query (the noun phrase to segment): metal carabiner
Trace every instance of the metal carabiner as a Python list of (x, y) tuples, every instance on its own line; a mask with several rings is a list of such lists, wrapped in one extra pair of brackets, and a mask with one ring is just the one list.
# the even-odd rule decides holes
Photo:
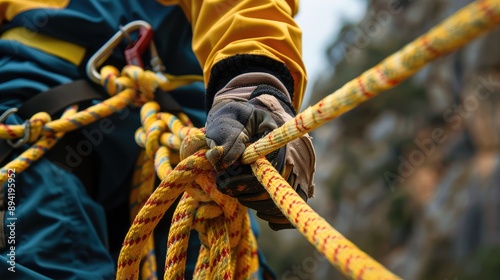
[[(100, 74), (97, 70), (112, 53), (115, 48), (121, 43), (124, 38), (126, 38), (126, 34), (140, 29), (153, 31), (151, 25), (145, 21), (141, 20), (137, 20), (129, 23), (124, 26), (103, 45), (89, 60), (86, 66), (86, 72), (88, 77), (95, 83), (100, 84), (101, 82), (101, 78)], [(143, 36), (145, 40), (147, 36)]]
[[(27, 143), (30, 137), (30, 121), (26, 120), (24, 124), (24, 134), (23, 138), (19, 139), (15, 142), (11, 139), (7, 139), (7, 143), (12, 147), (16, 149)], [(8, 116), (17, 112), (19, 108), (10, 108), (4, 112), (0, 117), (0, 123), (2, 123), (6, 120)]]
[(9, 116), (12, 114), (16, 113), (18, 110), (18, 108), (10, 108), (6, 110), (0, 117), (0, 123), (3, 123), (8, 117)]

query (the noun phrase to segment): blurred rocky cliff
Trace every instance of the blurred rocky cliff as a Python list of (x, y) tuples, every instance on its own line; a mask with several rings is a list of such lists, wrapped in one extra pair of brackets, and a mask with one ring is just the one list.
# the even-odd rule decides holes
[[(405, 279), (500, 279), (500, 29), (496, 29), (456, 52), (434, 62), (405, 83), (379, 96), (317, 130), (312, 134), (318, 155), (316, 185), (318, 199), (311, 199), (312, 206), (336, 228), (361, 248)], [(314, 83), (312, 105), (351, 80), (471, 1), (451, 0), (371, 0), (366, 15), (361, 22), (345, 25), (339, 36), (327, 50), (331, 70)], [(315, 257), (316, 263), (305, 264), (305, 259), (313, 257), (311, 252), (303, 261), (294, 264), (302, 269), (302, 275), (291, 265), (281, 279), (343, 279), (328, 262)], [(306, 247), (301, 243), (301, 248), (288, 250), (298, 253)]]

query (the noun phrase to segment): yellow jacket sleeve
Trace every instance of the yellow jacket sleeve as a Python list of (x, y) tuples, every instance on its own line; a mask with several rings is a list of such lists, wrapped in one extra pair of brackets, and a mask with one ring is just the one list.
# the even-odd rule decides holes
[(261, 55), (275, 60), (284, 63), (292, 75), (294, 85), (293, 104), (296, 109), (300, 107), (307, 80), (301, 54), (301, 30), (293, 19), (298, 10), (298, 0), (157, 0), (165, 5), (177, 4), (181, 6), (192, 26), (193, 34), (193, 49), (203, 69), (206, 84), (208, 84), (212, 67), (218, 62), (226, 58), (239, 54)]

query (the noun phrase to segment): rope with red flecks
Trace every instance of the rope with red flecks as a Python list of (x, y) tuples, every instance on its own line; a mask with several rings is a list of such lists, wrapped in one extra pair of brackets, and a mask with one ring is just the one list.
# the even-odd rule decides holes
[[(500, 0), (483, 0), (474, 2), (407, 46), (296, 117), (249, 147), (243, 157), (243, 163), (251, 163), (252, 169), (283, 213), (312, 244), (336, 267), (345, 275), (354, 279), (396, 279), (398, 278), (347, 240), (309, 207), (262, 156), (280, 147), (375, 96), (380, 92), (393, 87), (416, 72), (429, 62), (458, 48), (500, 23)], [(145, 248), (154, 228), (167, 209), (184, 190), (185, 192), (175, 214), (168, 243), (165, 279), (180, 279), (184, 277), (188, 232), (191, 227), (198, 230), (203, 243), (194, 276), (199, 279), (245, 279), (254, 278), (258, 265), (255, 239), (250, 230), (246, 209), (235, 200), (217, 192), (213, 168), (205, 157), (206, 148), (203, 132), (198, 130), (183, 130), (186, 146), (184, 155), (194, 154), (185, 158), (174, 170), (159, 168), (164, 165), (160, 157), (166, 155), (159, 145), (145, 141), (146, 155), (149, 161), (154, 157), (162, 182), (153, 194), (143, 203), (146, 196), (140, 198), (140, 205), (144, 204), (136, 217), (123, 245), (118, 265), (118, 279), (138, 279), (139, 264)], [(52, 121), (42, 116), (35, 116), (30, 120), (32, 133), (28, 143), (33, 143), (40, 136), (48, 137), (33, 148), (34, 153), (14, 163), (26, 168), (30, 161), (35, 160), (64, 133), (81, 127), (130, 104), (141, 104), (152, 98), (151, 89), (161, 84), (148, 72), (144, 73), (146, 79), (138, 79), (138, 86), (143, 95), (136, 96), (136, 84), (126, 79), (114, 78), (119, 72), (112, 69), (105, 77), (111, 77), (105, 87), (118, 94), (105, 101), (79, 113), (72, 107), (67, 113), (70, 117)], [(13, 139), (23, 137), (28, 126), (1, 124), (0, 129), (0, 138)], [(161, 130), (163, 125), (152, 122), (152, 130), (146, 129), (145, 138), (163, 139), (162, 134), (157, 134), (156, 130)], [(128, 67), (123, 72), (131, 78), (140, 70)], [(167, 120), (171, 117), (165, 115), (159, 118)], [(136, 137), (142, 140), (140, 131)]]
[[(214, 168), (204, 156), (207, 150), (205, 136), (203, 130), (194, 130), (185, 138), (181, 152), (181, 158), (188, 156), (176, 166), (162, 182), (146, 202), (136, 217), (125, 239), (119, 259), (117, 279), (138, 279), (140, 256), (159, 220), (181, 193), (185, 192), (174, 214), (168, 240), (167, 257), (165, 265), (165, 279), (184, 279), (185, 265), (189, 235), (192, 228), (198, 230), (202, 245), (194, 275), (194, 279), (255, 279), (258, 268), (258, 261), (256, 240), (251, 230), (246, 207), (240, 205), (236, 199), (222, 194), (216, 189)], [(354, 278), (369, 276), (378, 279), (399, 279), (345, 238), (309, 207), (277, 172), (268, 161), (263, 158), (252, 164), (252, 168), (257, 177), (271, 194), (278, 206), (304, 236), (313, 244), (341, 271)], [(202, 149), (189, 156), (192, 151)]]
[(137, 279), (142, 253), (157, 224), (165, 212), (180, 195), (185, 191), (174, 214), (168, 240), (167, 258), (165, 264), (165, 279), (184, 279), (185, 263), (190, 229), (196, 229), (203, 245), (201, 249), (194, 275), (198, 279), (252, 279), (252, 275), (256, 275), (258, 268), (257, 243), (251, 229), (246, 207), (239, 204), (237, 200), (221, 193), (215, 187), (215, 172), (212, 166), (205, 157), (206, 148), (206, 141), (202, 130), (190, 130), (192, 131), (182, 144), (187, 148), (181, 150), (181, 158), (185, 156), (196, 148), (197, 152), (180, 162), (164, 179), (148, 200), (144, 204), (134, 221), (124, 241), (118, 264), (117, 279)]
[[(306, 110), (295, 118), (248, 147), (243, 156), (243, 163), (250, 163), (254, 172), (283, 213), (310, 242), (338, 269), (345, 275), (352, 279), (397, 279), (397, 277), (351, 243), (311, 209), (293, 190), (287, 183), (262, 156), (283, 146), (290, 141), (299, 137), (382, 92), (395, 86), (416, 72), (429, 62), (458, 48), (500, 23), (500, 0), (485, 0), (472, 3), (430, 31), (349, 83), (337, 91)], [(186, 204), (184, 212), (178, 212), (174, 222), (180, 221), (190, 225), (189, 215), (198, 207), (194, 199), (190, 199), (191, 193), (196, 187), (192, 186), (194, 178), (213, 169), (203, 156), (204, 150), (184, 160), (161, 184), (158, 193), (155, 191), (139, 214), (127, 238), (120, 257), (120, 273), (119, 278), (128, 279), (136, 273), (137, 260), (129, 258), (134, 255), (132, 248), (136, 245), (141, 246), (146, 235), (140, 236), (137, 232), (145, 232), (150, 236), (152, 229), (140, 229), (142, 227), (155, 225), (164, 211), (149, 215), (151, 205), (165, 209), (174, 201), (166, 193), (180, 194), (185, 188), (190, 196), (184, 196), (183, 200)], [(195, 276), (210, 279), (216, 276), (233, 277), (236, 275), (223, 273), (211, 274), (220, 262), (220, 255), (228, 255), (227, 247), (221, 241), (221, 251), (202, 250)], [(181, 253), (175, 255), (174, 262), (168, 262), (167, 270), (176, 271), (174, 275), (167, 276), (183, 277), (182, 264), (185, 259), (185, 240), (178, 242), (176, 236), (169, 245), (179, 246)], [(215, 217), (209, 224), (223, 233), (223, 226)], [(213, 233), (208, 235), (210, 242), (220, 242), (220, 236)], [(180, 236), (186, 236), (186, 230), (178, 229)], [(207, 261), (207, 255), (214, 256), (216, 261)], [(213, 186), (206, 191), (214, 193)], [(233, 263), (229, 261), (229, 265), (233, 268)]]

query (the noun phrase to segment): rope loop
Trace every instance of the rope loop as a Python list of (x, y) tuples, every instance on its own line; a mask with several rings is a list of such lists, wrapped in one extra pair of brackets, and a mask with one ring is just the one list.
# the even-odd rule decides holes
[(30, 129), (29, 130), (29, 134), (30, 136), (28, 141), (29, 143), (33, 143), (39, 139), (43, 130), (43, 127), (52, 120), (51, 116), (48, 113), (44, 112), (39, 112), (31, 117), (29, 121), (30, 126), (29, 124)]

